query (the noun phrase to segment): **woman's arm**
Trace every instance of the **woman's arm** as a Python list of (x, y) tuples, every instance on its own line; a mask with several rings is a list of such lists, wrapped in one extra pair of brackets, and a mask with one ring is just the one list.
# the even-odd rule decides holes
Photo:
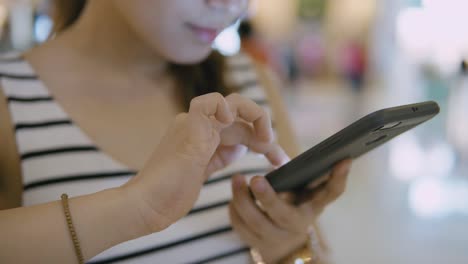
[[(75, 263), (76, 258), (66, 222), (62, 206), (60, 201), (29, 207), (24, 207), (0, 211), (0, 263)], [(69, 205), (74, 225), (85, 259), (89, 259), (101, 252), (119, 243), (139, 237), (148, 233), (135, 204), (122, 188), (106, 190), (95, 194), (69, 199)]]
[[(69, 204), (74, 226), (86, 260), (109, 248), (124, 241), (163, 230), (189, 212), (198, 197), (200, 189), (208, 176), (232, 162), (238, 155), (239, 150), (238, 146), (242, 144), (259, 153), (263, 153), (274, 165), (281, 165), (287, 158), (282, 149), (273, 142), (271, 124), (268, 117), (261, 107), (250, 100), (234, 94), (225, 98), (219, 94), (209, 94), (195, 98), (192, 102), (189, 112), (178, 115), (174, 123), (169, 129), (141, 171), (128, 182), (120, 187), (103, 191), (93, 194), (70, 199)], [(0, 211), (0, 263), (73, 263), (75, 258), (72, 241), (69, 235), (61, 203), (57, 201), (46, 204)]]
[[(76, 258), (66, 222), (62, 206), (59, 201), (30, 207), (21, 207), (22, 183), (19, 156), (17, 150), (13, 128), (6, 99), (0, 89), (0, 160), (0, 263), (74, 263)], [(91, 195), (70, 199), (69, 203), (74, 225), (78, 235), (84, 256), (87, 259), (116, 244), (144, 235), (146, 231), (145, 226), (141, 222), (142, 218), (131, 200), (127, 198), (124, 191), (120, 189), (112, 189)]]
[[(0, 211), (0, 232), (1, 236), (0, 243), (0, 263), (73, 263), (76, 259), (62, 208), (60, 202), (56, 202), (27, 208), (7, 209), (21, 206), (22, 182), (18, 154), (15, 142), (14, 133), (6, 99), (0, 88), (0, 144), (1, 148), (0, 155)], [(82, 197), (70, 200), (70, 206), (76, 230), (79, 234), (85, 257), (92, 256), (105, 249), (119, 242), (133, 238), (141, 234), (141, 230), (135, 229), (142, 225), (135, 224), (138, 220), (137, 214), (132, 213), (133, 208), (126, 205), (118, 190), (113, 190), (86, 197)], [(89, 227), (93, 227), (90, 231)]]

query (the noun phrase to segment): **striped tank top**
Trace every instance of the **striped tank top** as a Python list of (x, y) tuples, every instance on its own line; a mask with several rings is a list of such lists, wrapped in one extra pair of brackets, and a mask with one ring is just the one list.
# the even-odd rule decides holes
[[(136, 173), (114, 159), (99, 149), (73, 121), (53, 98), (45, 85), (38, 78), (30, 65), (19, 57), (13, 57), (0, 61), (0, 85), (7, 100), (13, 123), (18, 151), (20, 156), (24, 190), (23, 195), (23, 207), (58, 200), (62, 193), (67, 193), (71, 196), (84, 195), (119, 186), (123, 184)], [(241, 241), (230, 225), (227, 206), (231, 198), (230, 178), (234, 174), (241, 173), (248, 176), (263, 174), (270, 168), (269, 164), (263, 156), (252, 153), (248, 154), (210, 177), (203, 187), (199, 197), (190, 213), (164, 231), (123, 243), (105, 251), (89, 261), (89, 263), (205, 263), (250, 263), (248, 248)], [(265, 107), (267, 111), (271, 112), (266, 102), (266, 97), (260, 86), (251, 60), (244, 54), (228, 58), (228, 79), (241, 88), (240, 93)]]

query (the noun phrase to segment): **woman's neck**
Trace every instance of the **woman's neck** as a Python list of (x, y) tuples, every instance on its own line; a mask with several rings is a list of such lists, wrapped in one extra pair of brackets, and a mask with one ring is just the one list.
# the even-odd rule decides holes
[(117, 71), (126, 73), (139, 78), (147, 78), (154, 79), (166, 75), (167, 63), (135, 33), (108, 1), (89, 1), (82, 15), (77, 22), (63, 33), (57, 37), (57, 41), (60, 42), (84, 58), (92, 58), (93, 61), (100, 64), (106, 68), (111, 68)]

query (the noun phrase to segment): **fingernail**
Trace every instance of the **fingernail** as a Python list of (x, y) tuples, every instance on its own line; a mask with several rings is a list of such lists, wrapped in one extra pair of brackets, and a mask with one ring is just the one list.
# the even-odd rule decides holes
[(232, 122), (232, 120), (230, 116), (226, 116), (222, 121), (221, 119), (221, 123), (225, 125), (230, 125)]
[(253, 183), (255, 191), (257, 192), (262, 193), (266, 191), (266, 183), (264, 179), (263, 178), (259, 178), (255, 180), (254, 181)]
[(291, 159), (286, 153), (283, 149), (279, 149), (281, 150), (280, 157), (278, 161), (280, 163), (277, 165), (282, 166), (289, 162)]
[(350, 171), (352, 162), (350, 161), (346, 161), (345, 164), (344, 163), (341, 169), (341, 172), (344, 173), (348, 173)]
[(242, 177), (238, 176), (235, 176), (233, 179), (233, 186), (235, 190), (240, 190), (242, 188), (243, 182), (244, 181)]

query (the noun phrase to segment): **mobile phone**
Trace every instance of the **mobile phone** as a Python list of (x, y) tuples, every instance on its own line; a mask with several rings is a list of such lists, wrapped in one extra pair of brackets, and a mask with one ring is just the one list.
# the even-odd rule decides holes
[(317, 145), (306, 151), (281, 167), (269, 173), (265, 176), (276, 192), (294, 192), (299, 191), (328, 172), (336, 163), (345, 159), (355, 159), (364, 154), (387, 142), (393, 138), (429, 120), (439, 113), (440, 109), (437, 103), (432, 101), (394, 107), (380, 110), (372, 113), (360, 119)]

